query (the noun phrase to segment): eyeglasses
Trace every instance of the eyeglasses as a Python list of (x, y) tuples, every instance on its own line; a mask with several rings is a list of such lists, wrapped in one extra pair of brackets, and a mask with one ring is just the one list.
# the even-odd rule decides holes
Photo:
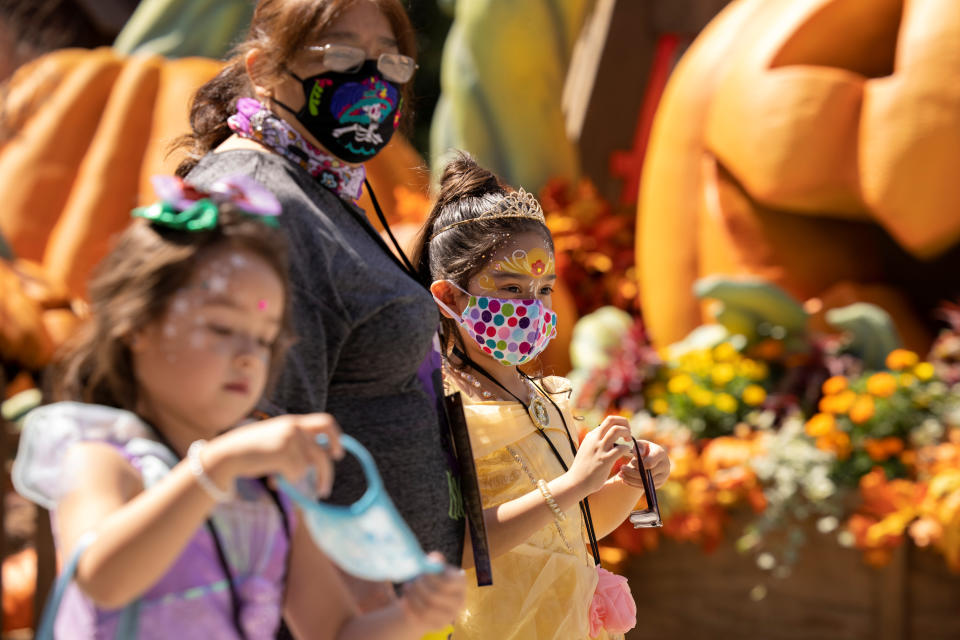
[(663, 526), (658, 503), (652, 472), (645, 469), (642, 459), (637, 441), (633, 440), (638, 467), (641, 473), (647, 508), (630, 512), (629, 520), (635, 528), (655, 528)]
[[(335, 44), (327, 44), (320, 46), (308, 46), (309, 51), (319, 54), (323, 64), (330, 70), (343, 73), (354, 72), (360, 69), (368, 57), (365, 50), (357, 47)], [(404, 83), (410, 80), (418, 66), (413, 58), (399, 53), (382, 53), (377, 59), (377, 67), (385, 79), (398, 83)]]

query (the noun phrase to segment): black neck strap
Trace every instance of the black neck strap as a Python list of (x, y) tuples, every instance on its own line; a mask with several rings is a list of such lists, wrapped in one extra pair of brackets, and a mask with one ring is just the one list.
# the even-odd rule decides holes
[[(500, 382), (458, 348), (454, 347), (452, 353), (463, 362), (492, 382), (516, 400), (529, 414), (529, 405)], [(600, 564), (599, 550), (588, 499), (585, 497), (579, 504), (584, 521), (593, 557), (596, 565)], [(518, 373), (535, 387), (537, 391), (550, 402), (559, 415), (573, 455), (577, 454), (577, 449), (564, 417), (562, 411), (549, 394), (537, 384), (528, 376), (518, 369)], [(568, 472), (568, 467), (563, 458), (550, 438), (540, 426), (534, 423), (537, 432), (545, 440), (564, 472)]]
[(378, 218), (396, 250), (405, 270), (416, 280), (418, 279), (416, 270), (396, 239), (390, 227), (375, 195), (369, 180), (365, 178), (364, 182)]
[[(227, 580), (231, 606), (232, 621), (240, 639), (245, 639), (246, 635), (241, 620), (242, 602), (233, 580), (233, 576), (224, 549), (223, 543), (211, 518), (206, 518), (205, 526), (212, 540), (220, 567)], [(270, 487), (265, 478), (259, 478), (258, 480), (273, 501), (279, 512), (283, 529), (289, 543), (291, 539), (291, 533), (285, 510), (277, 492)], [(165, 436), (151, 424), (151, 428), (158, 441), (179, 458), (173, 446)]]

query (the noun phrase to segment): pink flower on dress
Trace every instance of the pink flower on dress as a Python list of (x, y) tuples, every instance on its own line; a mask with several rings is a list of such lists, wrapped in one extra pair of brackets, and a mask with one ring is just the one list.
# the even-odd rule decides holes
[(597, 566), (598, 576), (598, 583), (589, 610), (590, 636), (596, 636), (604, 629), (611, 634), (624, 634), (636, 625), (636, 606), (626, 578), (612, 573)]

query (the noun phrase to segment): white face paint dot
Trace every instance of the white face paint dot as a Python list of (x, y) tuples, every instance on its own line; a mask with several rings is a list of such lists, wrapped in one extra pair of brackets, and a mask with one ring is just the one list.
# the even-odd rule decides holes
[(182, 314), (187, 312), (190, 306), (188, 301), (184, 297), (180, 297), (175, 300), (171, 306), (172, 313)]
[(221, 294), (226, 292), (228, 283), (228, 279), (222, 275), (214, 275), (207, 282), (207, 287), (212, 293)]
[(230, 264), (236, 267), (243, 267), (247, 265), (247, 259), (245, 256), (238, 254), (234, 254), (230, 256)]
[(176, 336), (177, 332), (175, 327), (171, 324), (165, 324), (163, 328), (163, 335), (168, 338), (172, 338)]

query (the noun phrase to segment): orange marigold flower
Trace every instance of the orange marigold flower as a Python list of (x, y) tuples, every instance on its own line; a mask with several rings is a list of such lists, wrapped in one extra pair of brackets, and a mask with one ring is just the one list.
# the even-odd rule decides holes
[(848, 388), (848, 381), (846, 377), (842, 376), (833, 376), (825, 381), (822, 386), (822, 390), (825, 395), (834, 395), (839, 393)]
[(771, 361), (779, 359), (784, 354), (784, 344), (782, 340), (768, 338), (755, 345), (751, 351), (751, 355), (762, 360)]
[(834, 416), (828, 413), (818, 413), (808, 420), (805, 426), (806, 433), (810, 436), (815, 438), (824, 436), (836, 430), (836, 422)]
[(819, 403), (819, 408), (821, 412), (830, 413), (837, 415), (842, 415), (848, 412), (856, 399), (856, 393), (851, 390), (847, 389), (836, 395), (828, 396), (824, 396)]
[(853, 404), (849, 412), (850, 419), (856, 424), (863, 424), (872, 418), (875, 414), (875, 404), (873, 398), (868, 395), (860, 395)]
[(885, 461), (890, 455), (883, 440), (870, 438), (864, 442), (864, 449), (873, 461), (880, 462)]
[(837, 430), (821, 436), (817, 438), (816, 443), (817, 448), (826, 451), (835, 453), (839, 459), (844, 460), (850, 455), (852, 449), (849, 436), (845, 432)]
[(881, 372), (873, 375), (867, 380), (867, 391), (874, 396), (881, 398), (888, 398), (896, 392), (898, 384), (896, 378), (891, 374), (887, 372)]
[(918, 355), (914, 352), (904, 349), (897, 349), (889, 353), (886, 359), (886, 367), (893, 371), (904, 371), (912, 368), (918, 363), (919, 359)]
[(885, 437), (880, 442), (888, 456), (894, 456), (899, 454), (904, 451), (905, 447), (903, 440), (897, 437)]

